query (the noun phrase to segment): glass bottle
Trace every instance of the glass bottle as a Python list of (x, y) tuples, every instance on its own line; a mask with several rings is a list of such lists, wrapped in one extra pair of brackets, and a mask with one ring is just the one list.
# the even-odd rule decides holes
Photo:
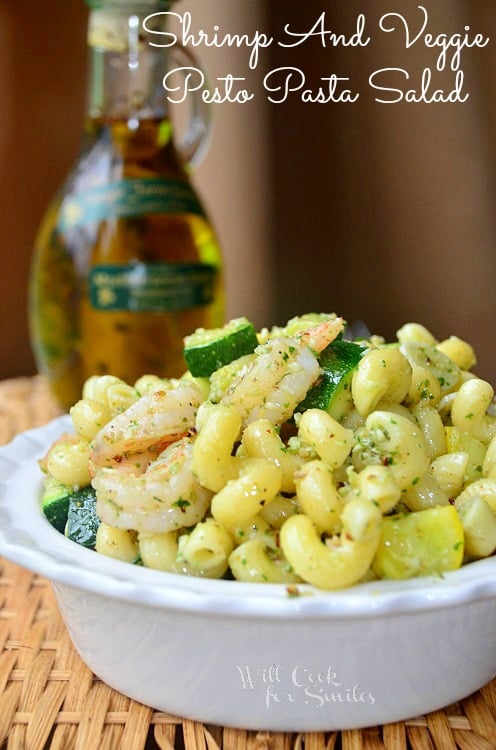
[(200, 98), (192, 102), (182, 144), (176, 145), (162, 80), (170, 65), (169, 56), (187, 55), (187, 64), (191, 65), (191, 54), (176, 46), (173, 52), (150, 44), (150, 33), (164, 29), (172, 0), (86, 0), (90, 8), (88, 32), (90, 55), (89, 100), (82, 147), (78, 160), (45, 215), (36, 240), (30, 283), (30, 325), (32, 346), (39, 371), (47, 375), (55, 397), (65, 409), (80, 398), (83, 382), (92, 375), (113, 374), (132, 384), (145, 372), (176, 378), (186, 370), (182, 355), (183, 337), (198, 327), (219, 327), (224, 321), (224, 298), (221, 251), (213, 227), (189, 179), (189, 167), (205, 146), (209, 123)]

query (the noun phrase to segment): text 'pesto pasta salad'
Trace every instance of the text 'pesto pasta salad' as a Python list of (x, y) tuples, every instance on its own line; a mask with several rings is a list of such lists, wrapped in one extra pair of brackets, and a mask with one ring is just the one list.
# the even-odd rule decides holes
[(477, 360), (471, 345), (454, 336), (440, 342), (422, 325), (409, 322), (400, 329), (393, 343), (376, 336), (352, 341), (343, 320), (333, 314), (310, 314), (291, 319), (286, 326), (257, 331), (246, 318), (235, 319), (219, 330), (199, 330), (185, 339), (185, 359), (189, 368), (182, 379), (166, 380), (147, 374), (132, 385), (112, 376), (94, 376), (85, 383), (81, 400), (70, 409), (75, 432), (61, 436), (40, 463), (44, 473), (43, 510), (49, 521), (70, 539), (111, 557), (159, 570), (201, 577), (285, 583), (292, 592), (295, 584), (308, 583), (327, 590), (342, 589), (367, 580), (443, 574), (473, 560), (492, 555), (496, 548), (496, 416), (492, 416), (494, 388), (471, 372)]

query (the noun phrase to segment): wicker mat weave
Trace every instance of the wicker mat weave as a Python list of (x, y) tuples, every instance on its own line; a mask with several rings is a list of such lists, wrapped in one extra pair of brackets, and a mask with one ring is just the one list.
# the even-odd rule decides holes
[[(51, 587), (46, 580), (0, 558), (0, 750), (190, 750), (496, 750), (496, 680), (460, 703), (437, 712), (405, 722), (367, 729), (323, 734), (283, 734), (248, 732), (203, 725), (154, 711), (121, 695), (98, 680), (76, 655), (58, 611)], [(46, 423), (58, 414), (41, 377), (10, 380), (0, 383), (0, 443), (5, 443), (20, 431)]]

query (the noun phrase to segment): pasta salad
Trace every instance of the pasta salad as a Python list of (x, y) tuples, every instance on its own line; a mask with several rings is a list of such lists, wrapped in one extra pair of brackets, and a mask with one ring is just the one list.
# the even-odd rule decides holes
[(84, 385), (82, 397), (70, 410), (74, 431), (61, 437), (39, 463), (44, 473), (43, 510), (51, 524), (74, 541), (120, 560), (178, 574), (243, 581), (283, 583), (293, 592), (302, 582), (331, 591), (369, 580), (443, 574), (471, 561), (492, 555), (496, 548), (496, 418), (493, 414), (493, 387), (473, 373), (476, 357), (472, 346), (454, 335), (440, 342), (420, 323), (407, 323), (391, 342), (377, 336), (353, 340), (344, 320), (334, 314), (308, 314), (291, 319), (285, 326), (257, 331), (245, 317), (212, 331), (199, 330), (185, 339), (185, 359), (189, 368), (182, 378), (165, 380), (151, 374), (130, 385), (111, 375), (91, 377)]

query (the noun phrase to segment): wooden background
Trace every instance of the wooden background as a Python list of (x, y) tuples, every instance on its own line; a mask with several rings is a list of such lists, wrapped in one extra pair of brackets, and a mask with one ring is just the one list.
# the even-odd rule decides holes
[[(371, 71), (384, 67), (408, 68), (415, 86), (424, 67), (433, 65), (434, 55), (420, 44), (407, 51), (401, 34), (377, 34), (377, 21), (385, 12), (400, 11), (418, 28), (418, 0), (311, 0), (290, 3), (278, 0), (179, 0), (177, 10), (190, 10), (197, 29), (219, 24), (226, 32), (265, 30), (277, 36), (286, 23), (299, 30), (309, 29), (325, 9), (329, 26), (337, 31), (352, 30), (358, 13), (365, 12), (374, 41), (365, 49), (325, 49), (318, 42), (293, 50), (271, 47), (249, 85), (258, 86), (268, 68), (295, 64), (306, 72), (310, 84), (318, 85), (321, 75), (348, 75), (363, 95), (357, 104), (304, 105), (294, 96), (284, 104), (270, 105), (260, 93), (249, 105), (224, 104), (214, 110), (215, 129), (210, 151), (195, 180), (215, 220), (225, 249), (229, 288), (229, 315), (247, 314), (259, 325), (285, 321), (288, 316), (311, 309), (336, 310), (351, 320), (364, 319), (373, 330), (391, 335), (406, 320), (420, 320), (440, 338), (455, 332), (477, 344), (480, 375), (495, 381), (496, 353), (493, 342), (496, 317), (496, 95), (493, 71), (496, 55), (496, 8), (492, 0), (424, 0), (433, 33), (463, 31), (465, 26), (494, 37), (488, 48), (464, 52), (462, 59), (470, 98), (465, 104), (377, 104), (366, 85)], [(0, 278), (0, 378), (35, 372), (28, 339), (26, 312), (28, 275), (34, 236), (44, 208), (78, 152), (85, 101), (86, 65), (85, 32), (87, 13), (83, 0), (27, 0), (0, 4), (0, 184), (2, 271)], [(247, 71), (247, 50), (202, 48), (199, 52), (213, 77)], [(438, 75), (451, 88), (454, 74)]]

